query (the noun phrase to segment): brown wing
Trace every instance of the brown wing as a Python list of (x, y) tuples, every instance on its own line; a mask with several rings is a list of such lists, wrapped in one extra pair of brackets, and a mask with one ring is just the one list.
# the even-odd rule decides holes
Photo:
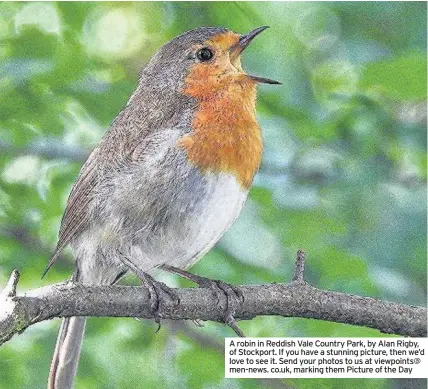
[(94, 198), (93, 193), (96, 186), (98, 177), (97, 162), (98, 148), (95, 148), (88, 158), (81, 170), (78, 178), (71, 191), (62, 220), (59, 235), (59, 239), (55, 250), (51, 257), (49, 262), (42, 276), (43, 277), (55, 262), (62, 251), (70, 242), (75, 236), (85, 229), (89, 222), (90, 212), (90, 205)]

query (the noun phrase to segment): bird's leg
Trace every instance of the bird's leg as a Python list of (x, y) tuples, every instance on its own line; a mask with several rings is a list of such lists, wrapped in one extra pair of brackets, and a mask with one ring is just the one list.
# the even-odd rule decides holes
[(158, 325), (157, 333), (160, 329), (160, 319), (159, 310), (160, 296), (162, 291), (166, 293), (174, 302), (175, 306), (179, 304), (179, 297), (175, 291), (162, 282), (155, 280), (152, 276), (147, 273), (142, 271), (135, 266), (128, 258), (122, 256), (122, 262), (136, 274), (143, 284), (148, 290), (149, 294), (150, 306), (152, 313), (153, 313), (155, 321)]
[(243, 303), (244, 297), (240, 289), (234, 286), (219, 280), (212, 280), (201, 276), (195, 275), (184, 270), (168, 265), (163, 265), (159, 267), (168, 272), (172, 273), (189, 280), (197, 284), (202, 288), (206, 288), (211, 290), (216, 298), (218, 304), (220, 301), (220, 296), (225, 294), (226, 300), (226, 306), (224, 322), (233, 329), (238, 336), (245, 337), (244, 333), (242, 331), (238, 326), (234, 317), (235, 310), (235, 306)]

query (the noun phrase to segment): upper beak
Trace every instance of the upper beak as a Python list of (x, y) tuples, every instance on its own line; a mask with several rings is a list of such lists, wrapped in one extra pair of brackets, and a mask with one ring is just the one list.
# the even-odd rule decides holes
[(268, 28), (270, 27), (268, 26), (263, 26), (258, 28), (257, 28), (250, 32), (246, 34), (241, 36), (237, 45), (240, 49), (240, 53), (248, 46), (255, 37)]
[[(241, 36), (237, 44), (231, 47), (231, 52), (233, 58), (237, 58), (252, 41), (255, 37), (268, 28), (270, 26), (263, 26), (258, 28), (257, 28), (246, 34)], [(256, 76), (248, 75), (248, 77), (257, 82), (271, 84), (281, 84), (281, 82), (266, 78)]]

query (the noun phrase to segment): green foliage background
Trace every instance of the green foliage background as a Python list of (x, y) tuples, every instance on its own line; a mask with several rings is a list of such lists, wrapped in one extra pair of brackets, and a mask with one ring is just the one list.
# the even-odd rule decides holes
[[(295, 253), (300, 247), (307, 251), (307, 279), (318, 287), (417, 305), (426, 305), (426, 2), (263, 3), (171, 2), (113, 3), (70, 2), (58, 3), (4, 3), (0, 4), (0, 286), (4, 284), (12, 268), (22, 270), (21, 290), (68, 279), (73, 265), (69, 251), (42, 282), (39, 278), (55, 245), (60, 219), (72, 184), (89, 150), (95, 145), (133, 91), (141, 68), (164, 42), (189, 29), (205, 25), (224, 26), (243, 33), (262, 25), (271, 25), (245, 52), (244, 66), (253, 73), (283, 81), (283, 86), (259, 86), (258, 112), (265, 143), (263, 163), (242, 216), (221, 242), (192, 269), (195, 273), (237, 284), (290, 281)], [(346, 388), (423, 388), (426, 380), (224, 380), (223, 338), (234, 334), (220, 324), (206, 323), (203, 329), (189, 323), (164, 323), (161, 333), (155, 334), (156, 325), (148, 320), (90, 318), (76, 388)], [(35, 325), (0, 348), (0, 388), (44, 389), (60, 320)], [(264, 317), (241, 323), (243, 331), (250, 336), (379, 336), (375, 330), (304, 319)], [(162, 279), (173, 286), (188, 286), (187, 282), (162, 275)], [(136, 283), (131, 276), (125, 282)]]

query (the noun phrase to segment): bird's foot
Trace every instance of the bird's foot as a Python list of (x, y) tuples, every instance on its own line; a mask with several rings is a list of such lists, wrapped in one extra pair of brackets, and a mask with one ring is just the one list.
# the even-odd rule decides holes
[(222, 296), (226, 296), (226, 307), (223, 320), (225, 324), (232, 328), (237, 335), (241, 337), (246, 337), (242, 331), (238, 326), (234, 316), (237, 307), (239, 307), (244, 301), (244, 297), (240, 289), (234, 286), (219, 280), (213, 280), (187, 272), (181, 269), (166, 265), (160, 267), (164, 270), (189, 280), (199, 285), (199, 287), (211, 290), (216, 299), (216, 304), (219, 304)]
[(154, 316), (154, 320), (158, 325), (156, 332), (160, 331), (161, 326), (160, 321), (161, 317), (159, 312), (160, 298), (162, 292), (166, 293), (170, 299), (174, 302), (174, 306), (177, 306), (180, 302), (179, 297), (175, 290), (172, 289), (162, 282), (156, 281), (153, 277), (146, 273), (141, 272), (138, 275), (144, 285), (148, 289), (149, 295), (150, 307), (152, 312)]

